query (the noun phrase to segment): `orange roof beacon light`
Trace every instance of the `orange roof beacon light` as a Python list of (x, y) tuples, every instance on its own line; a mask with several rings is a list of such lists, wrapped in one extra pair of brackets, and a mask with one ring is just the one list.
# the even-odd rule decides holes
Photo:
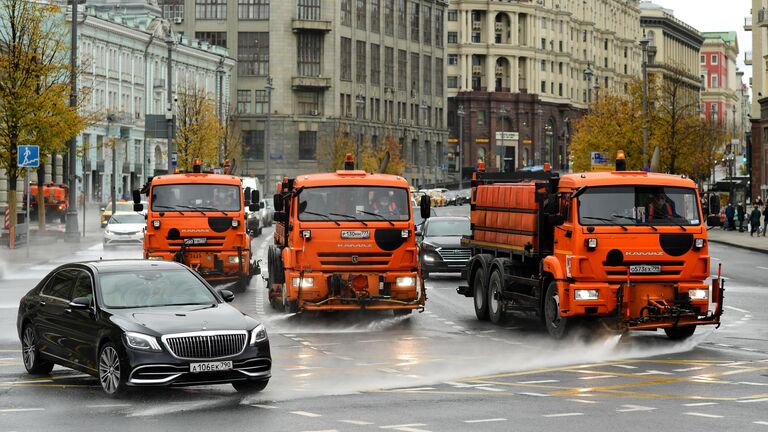
[(347, 153), (345, 156), (344, 166), (344, 170), (354, 170), (354, 159), (351, 153)]
[(625, 155), (623, 150), (618, 150), (616, 156), (616, 171), (626, 171), (627, 169)]
[(485, 162), (479, 160), (477, 168), (478, 172), (485, 172), (486, 168), (485, 166)]
[(193, 172), (196, 173), (201, 173), (202, 170), (201, 165), (201, 160), (198, 158), (197, 157), (194, 161), (193, 166)]
[(544, 171), (546, 172), (550, 172), (551, 170), (551, 164), (549, 163), (544, 163), (543, 168)]
[(174, 174), (178, 174), (180, 173), (179, 168), (180, 167), (174, 167), (174, 171), (173, 172)]

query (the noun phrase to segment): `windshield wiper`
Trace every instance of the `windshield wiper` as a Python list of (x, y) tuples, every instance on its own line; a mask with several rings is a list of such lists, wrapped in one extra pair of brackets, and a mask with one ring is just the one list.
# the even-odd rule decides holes
[(396, 225), (389, 219), (379, 214), (361, 210), (359, 212), (364, 214), (371, 215), (378, 217), (386, 221), (392, 226)]
[(180, 205), (177, 207), (185, 208), (190, 210), (197, 211), (203, 214), (203, 215), (207, 215), (206, 214), (202, 209), (198, 207), (194, 207), (185, 205)]
[(337, 226), (341, 225), (335, 220), (331, 218), (326, 214), (313, 212), (309, 211), (304, 211), (300, 213), (303, 214), (307, 214), (314, 215), (325, 218), (329, 221), (334, 222)]
[(174, 207), (162, 205), (153, 205), (152, 208), (161, 208), (174, 211), (178, 211), (181, 215), (184, 215), (184, 213), (176, 208), (174, 205)]
[(583, 219), (597, 220), (598, 221), (606, 222), (612, 225), (621, 227), (624, 231), (628, 231), (627, 227), (611, 219), (599, 217), (596, 217), (582, 216)]
[(368, 225), (366, 222), (354, 216), (350, 215), (343, 214), (337, 213), (328, 213), (331, 215), (349, 218), (361, 223), (365, 226), (367, 227)]
[(620, 218), (633, 221), (636, 225), (641, 226), (647, 226), (651, 228), (655, 231), (659, 230), (654, 226), (647, 222), (642, 222), (637, 219), (632, 217), (615, 214), (610, 215), (615, 218)]
[(196, 209), (200, 209), (212, 211), (216, 211), (220, 212), (226, 216), (228, 214), (223, 210), (212, 207), (207, 207), (207, 206), (205, 207), (196, 207)]
[(685, 232), (687, 232), (687, 230), (684, 225), (674, 220), (677, 218), (666, 216), (663, 218), (666, 220), (668, 220), (675, 225), (679, 227)]

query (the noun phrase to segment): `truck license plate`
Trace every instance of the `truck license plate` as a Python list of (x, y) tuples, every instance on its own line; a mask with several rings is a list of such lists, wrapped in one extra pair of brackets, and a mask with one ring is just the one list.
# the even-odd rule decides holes
[(215, 372), (231, 370), (233, 367), (233, 361), (221, 361), (219, 362), (212, 362), (194, 363), (190, 363), (190, 372), (192, 373)]
[(630, 269), (630, 273), (635, 274), (648, 274), (661, 273), (661, 265), (632, 265), (628, 268)]
[(341, 233), (341, 238), (346, 239), (366, 239), (370, 238), (370, 231), (366, 230), (342, 230)]
[(184, 244), (187, 245), (199, 245), (206, 244), (207, 240), (207, 238), (188, 238), (184, 240)]

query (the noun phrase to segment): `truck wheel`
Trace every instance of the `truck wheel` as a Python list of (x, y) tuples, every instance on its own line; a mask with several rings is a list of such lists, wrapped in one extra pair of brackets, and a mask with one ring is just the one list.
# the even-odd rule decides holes
[(545, 326), (550, 336), (556, 339), (561, 339), (565, 337), (570, 329), (569, 324), (569, 319), (561, 316), (560, 313), (560, 304), (558, 291), (556, 281), (551, 281), (546, 292), (543, 308), (543, 317)]
[(504, 315), (504, 301), (502, 300), (503, 284), (501, 274), (498, 270), (494, 270), (491, 275), (488, 286), (487, 307), (487, 312), (491, 322), (495, 324), (498, 324), (503, 321)]
[(484, 321), (489, 319), (489, 315), (487, 299), (488, 297), (486, 291), (484, 270), (480, 267), (475, 273), (473, 285), (474, 291), (474, 305), (476, 316), (478, 320)]
[(665, 328), (664, 330), (668, 338), (675, 341), (684, 340), (688, 338), (693, 335), (696, 329), (695, 324), (690, 326), (677, 327), (673, 327)]
[(244, 292), (246, 291), (250, 284), (251, 278), (251, 276), (240, 276), (237, 285), (239, 291)]
[(274, 310), (279, 311), (283, 311), (283, 304), (281, 300), (277, 299), (273, 286), (274, 285), (273, 274), (272, 268), (270, 269), (267, 280), (267, 284), (268, 296), (270, 305)]
[(412, 313), (412, 309), (393, 309), (393, 313), (395, 317), (407, 316), (411, 314)]

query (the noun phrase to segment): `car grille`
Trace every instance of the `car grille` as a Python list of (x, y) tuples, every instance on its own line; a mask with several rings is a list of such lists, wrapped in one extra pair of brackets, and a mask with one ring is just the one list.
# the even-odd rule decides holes
[(133, 236), (137, 234), (138, 232), (139, 231), (135, 231), (133, 232), (120, 232), (116, 233), (117, 235), (126, 236)]
[(244, 331), (240, 332), (205, 332), (176, 335), (167, 335), (162, 338), (167, 348), (175, 357), (183, 359), (215, 359), (235, 356), (239, 354), (244, 350), (247, 339), (247, 332)]
[(471, 255), (470, 249), (450, 249), (442, 248), (437, 251), (443, 260), (447, 262), (465, 262), (469, 260)]

